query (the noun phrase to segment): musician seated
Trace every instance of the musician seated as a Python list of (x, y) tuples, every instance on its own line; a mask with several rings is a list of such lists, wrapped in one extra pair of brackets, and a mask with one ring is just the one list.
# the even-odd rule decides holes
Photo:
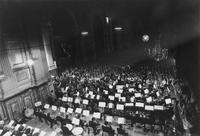
[(102, 127), (102, 129), (103, 131), (108, 133), (109, 135), (110, 136), (114, 136), (115, 132), (113, 128), (112, 128), (110, 124), (108, 124), (107, 120)]
[(72, 132), (65, 126), (61, 126), (61, 128), (63, 136), (73, 135), (72, 134)]
[(37, 107), (34, 109), (34, 115), (39, 118), (39, 121), (42, 122), (43, 122), (42, 117), (41, 109)]
[(118, 134), (125, 136), (127, 136), (128, 135), (123, 128), (122, 125), (119, 125), (119, 129), (118, 127), (117, 130)]
[(66, 115), (65, 118), (61, 123), (62, 126), (67, 124), (71, 124), (71, 121), (68, 117), (68, 115)]
[(53, 125), (57, 124), (56, 120), (50, 117), (50, 113), (47, 114), (47, 119), (50, 123), (50, 128), (53, 128)]
[(95, 118), (92, 118), (92, 121), (89, 121), (89, 125), (92, 129), (93, 127), (94, 133), (95, 135), (97, 132), (97, 128), (99, 125), (95, 120)]
[(22, 118), (21, 123), (25, 123), (32, 119), (32, 118), (27, 116), (26, 114), (26, 110), (28, 110), (27, 107), (24, 107), (23, 111), (22, 109)]
[(27, 129), (26, 129), (24, 133), (28, 136), (32, 136), (32, 132), (34, 132), (29, 128)]
[(22, 136), (24, 127), (22, 126), (20, 126), (17, 131), (14, 132), (14, 135), (17, 136)]
[(62, 117), (58, 116), (56, 117), (56, 121), (60, 122), (62, 126), (62, 123), (64, 120)]

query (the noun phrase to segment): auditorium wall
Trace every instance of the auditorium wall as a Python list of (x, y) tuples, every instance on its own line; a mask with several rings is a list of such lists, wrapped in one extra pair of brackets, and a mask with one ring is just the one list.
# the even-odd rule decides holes
[[(51, 44), (47, 44), (44, 47), (44, 42), (49, 43), (48, 38), (48, 34), (43, 33), (46, 34), (46, 38), (42, 38), (42, 32), (40, 30), (42, 26), (38, 22), (34, 22), (34, 16), (32, 19), (22, 20), (18, 19), (16, 22), (14, 15), (9, 16), (0, 21), (0, 116), (7, 120), (21, 117), (21, 114), (24, 107), (33, 107), (34, 103), (39, 100), (45, 101), (49, 93), (49, 88), (48, 84), (49, 78), (52, 74), (56, 75), (56, 65), (53, 60), (51, 48), (50, 49)], [(19, 29), (19, 23), (26, 23), (23, 29)], [(32, 60), (34, 64), (30, 65), (28, 64), (28, 60)], [(50, 61), (47, 64), (47, 56)], [(1, 18), (3, 18), (1, 14)], [(12, 21), (12, 23), (9, 22)]]

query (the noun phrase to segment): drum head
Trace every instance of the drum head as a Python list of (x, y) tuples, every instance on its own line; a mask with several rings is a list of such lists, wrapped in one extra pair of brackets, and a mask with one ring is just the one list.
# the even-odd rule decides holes
[(73, 134), (77, 136), (78, 135), (82, 134), (83, 132), (83, 128), (81, 127), (75, 127), (72, 131)]

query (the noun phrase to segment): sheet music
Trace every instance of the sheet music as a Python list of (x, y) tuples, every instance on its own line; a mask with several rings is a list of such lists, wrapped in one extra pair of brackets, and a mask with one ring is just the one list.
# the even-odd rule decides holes
[(79, 125), (80, 123), (80, 119), (74, 118), (72, 118), (72, 124)]
[(73, 109), (72, 108), (68, 108), (67, 113), (73, 113)]
[(117, 104), (116, 107), (117, 110), (124, 110), (124, 105), (120, 104)]
[(52, 105), (52, 110), (56, 111), (57, 110), (57, 106)]
[(171, 104), (172, 102), (170, 98), (166, 99), (165, 100), (166, 105), (167, 104)]
[(94, 112), (93, 115), (94, 118), (96, 118), (100, 119), (101, 115), (102, 114), (98, 112)]
[(121, 117), (119, 117), (118, 120), (118, 124), (125, 124), (125, 118)]
[(114, 104), (112, 103), (108, 103), (108, 108), (113, 108), (114, 106)]
[(138, 102), (136, 102), (135, 105), (137, 107), (144, 107), (144, 103)]
[(115, 99), (114, 96), (110, 95), (109, 96), (108, 98), (111, 100), (114, 100)]
[(130, 106), (134, 106), (134, 104), (132, 103), (125, 103), (125, 106), (128, 106), (126, 107)]
[(82, 110), (81, 108), (76, 108), (75, 113), (77, 113), (81, 114)]
[(164, 110), (164, 106), (158, 105), (154, 105), (154, 109), (157, 110)]
[(60, 107), (60, 112), (66, 113), (64, 112), (66, 112), (66, 108), (62, 107)]
[(67, 102), (68, 97), (67, 99), (67, 97), (63, 97), (62, 100), (62, 101)]
[(154, 110), (154, 106), (146, 105), (145, 106), (145, 110), (152, 111)]
[(83, 104), (88, 105), (89, 101), (87, 99), (83, 99)]
[(83, 113), (81, 113), (85, 116), (89, 116), (90, 113), (89, 110), (83, 110)]
[(99, 102), (99, 105), (98, 106), (102, 108), (106, 107), (106, 103), (104, 102)]
[(111, 116), (106, 116), (106, 121), (109, 122), (113, 122), (113, 117)]

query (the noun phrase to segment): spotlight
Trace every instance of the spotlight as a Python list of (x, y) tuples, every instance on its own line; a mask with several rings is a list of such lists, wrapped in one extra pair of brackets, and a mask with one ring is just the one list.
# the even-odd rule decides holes
[(144, 42), (148, 42), (149, 40), (149, 36), (147, 35), (143, 35), (142, 38), (143, 43)]

